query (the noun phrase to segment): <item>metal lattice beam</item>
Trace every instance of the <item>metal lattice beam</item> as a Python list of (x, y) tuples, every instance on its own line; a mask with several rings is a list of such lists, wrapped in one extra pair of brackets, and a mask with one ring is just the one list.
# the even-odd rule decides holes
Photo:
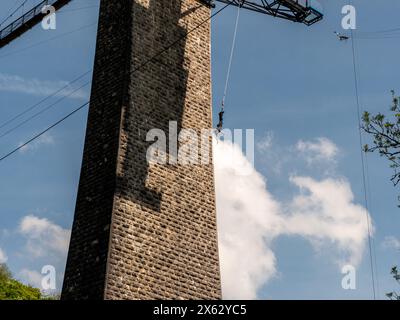
[(323, 14), (315, 8), (311, 6), (311, 0), (236, 0), (200, 0), (207, 5), (213, 6), (215, 1), (236, 6), (240, 6), (245, 9), (283, 19), (305, 24), (309, 26), (323, 19)]
[[(224, 0), (198, 0), (201, 2), (209, 6), (214, 7), (214, 1), (241, 7), (245, 9), (264, 14), (308, 25), (311, 25), (323, 19), (323, 14), (309, 4), (311, 0)], [(44, 0), (0, 31), (0, 48), (1, 48), (20, 36), (37, 24), (40, 23), (43, 18), (42, 8), (46, 5), (51, 5), (57, 10), (69, 3), (72, 0)]]
[(69, 3), (72, 0), (44, 0), (8, 25), (0, 31), (0, 48), (3, 47), (12, 41), (17, 38), (37, 24), (41, 22), (44, 16), (42, 12), (42, 8), (47, 5), (51, 5), (57, 10)]

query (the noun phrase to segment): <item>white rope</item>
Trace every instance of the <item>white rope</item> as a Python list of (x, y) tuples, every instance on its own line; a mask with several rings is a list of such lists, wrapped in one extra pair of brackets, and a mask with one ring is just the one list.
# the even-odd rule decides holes
[(237, 34), (239, 21), (240, 16), (241, 6), (238, 6), (237, 15), (236, 19), (234, 32), (229, 62), (227, 74), (224, 91), (222, 102), (222, 109), (223, 109), (225, 105), (226, 95), (227, 97), (228, 87), (229, 83), (233, 60), (234, 52), (236, 45)]
[(232, 65), (236, 43), (238, 29), (240, 14), (241, 9), (241, 5), (238, 6), (238, 7), (235, 25), (232, 43), (227, 73), (224, 90), (223, 97), (221, 103), (221, 110), (219, 114), (219, 123), (217, 127), (218, 132), (222, 131), (223, 123), (223, 117), (225, 106), (226, 99), (228, 91), (230, 77), (231, 73)]

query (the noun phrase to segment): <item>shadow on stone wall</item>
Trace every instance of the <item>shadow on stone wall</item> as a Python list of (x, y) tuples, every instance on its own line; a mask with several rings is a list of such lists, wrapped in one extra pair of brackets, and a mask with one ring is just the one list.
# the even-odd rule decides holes
[[(141, 20), (140, 33), (133, 27), (131, 41), (129, 45), (131, 49), (129, 62), (127, 67), (131, 76), (127, 85), (129, 87), (127, 99), (124, 104), (125, 108), (122, 126), (126, 133), (127, 139), (125, 147), (122, 166), (117, 185), (122, 196), (156, 211), (160, 210), (162, 194), (156, 190), (149, 189), (146, 185), (149, 167), (146, 158), (147, 149), (153, 142), (146, 142), (146, 133), (155, 128), (163, 130), (167, 137), (167, 150), (169, 150), (169, 121), (176, 121), (179, 133), (182, 126), (182, 117), (184, 111), (188, 73), (184, 66), (184, 59), (186, 42), (184, 37), (187, 31), (178, 24), (181, 17), (181, 0), (173, 0), (167, 1), (151, 0), (149, 8), (133, 3), (133, 19)], [(144, 66), (140, 67), (167, 46), (175, 42), (178, 38), (183, 38), (165, 52), (159, 55)], [(188, 11), (196, 10), (197, 5)]]

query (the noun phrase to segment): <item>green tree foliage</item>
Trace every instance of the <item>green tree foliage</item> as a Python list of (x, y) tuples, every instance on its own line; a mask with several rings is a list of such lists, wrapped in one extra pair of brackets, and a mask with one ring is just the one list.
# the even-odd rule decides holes
[[(394, 171), (391, 180), (396, 187), (400, 182), (400, 97), (396, 96), (395, 91), (392, 89), (392, 103), (390, 107), (390, 113), (387, 115), (380, 113), (373, 115), (366, 111), (364, 112), (362, 120), (362, 129), (367, 133), (371, 135), (373, 139), (373, 146), (365, 145), (364, 148), (364, 152), (373, 152), (377, 151), (381, 156), (386, 158), (389, 162), (390, 166)], [(391, 269), (391, 274), (396, 281), (400, 284), (400, 275), (396, 266)], [(400, 296), (395, 292), (391, 292), (386, 294), (389, 299), (394, 300), (400, 300)]]
[(12, 277), (11, 274), (11, 273), (5, 264), (0, 264), (0, 282), (6, 281), (8, 279)]
[[(400, 274), (397, 268), (398, 267), (393, 267), (391, 271), (391, 273), (394, 279), (400, 284)], [(392, 300), (400, 300), (400, 296), (395, 292), (391, 292), (386, 294), (387, 297)]]
[(396, 96), (394, 91), (392, 89), (392, 104), (390, 108), (390, 114), (386, 115), (380, 113), (373, 115), (366, 111), (363, 115), (363, 122), (362, 129), (367, 133), (371, 135), (373, 139), (373, 146), (365, 145), (364, 148), (364, 152), (373, 152), (377, 151), (380, 155), (388, 159), (391, 167), (394, 171), (391, 180), (396, 187), (400, 181), (400, 112), (399, 97)]
[(39, 289), (29, 286), (25, 285), (14, 279), (13, 279), (11, 274), (9, 270), (5, 264), (0, 264), (0, 300), (38, 300), (42, 299), (42, 295)]

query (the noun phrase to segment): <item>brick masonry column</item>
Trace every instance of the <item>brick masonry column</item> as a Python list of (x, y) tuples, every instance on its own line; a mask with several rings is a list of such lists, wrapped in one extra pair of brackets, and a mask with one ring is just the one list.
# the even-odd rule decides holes
[(162, 129), (167, 135), (175, 136), (169, 129), (169, 121), (176, 121), (178, 132), (187, 127), (198, 133), (212, 127), (211, 100), (211, 82), (210, 21), (204, 24), (177, 44), (144, 66), (144, 62), (209, 17), (211, 9), (196, 0), (101, 0), (93, 81), (83, 160), (74, 220), (61, 299), (221, 299), (216, 219), (213, 163), (192, 165), (147, 163), (146, 158), (147, 149), (153, 143), (145, 141), (147, 132), (154, 128)]

